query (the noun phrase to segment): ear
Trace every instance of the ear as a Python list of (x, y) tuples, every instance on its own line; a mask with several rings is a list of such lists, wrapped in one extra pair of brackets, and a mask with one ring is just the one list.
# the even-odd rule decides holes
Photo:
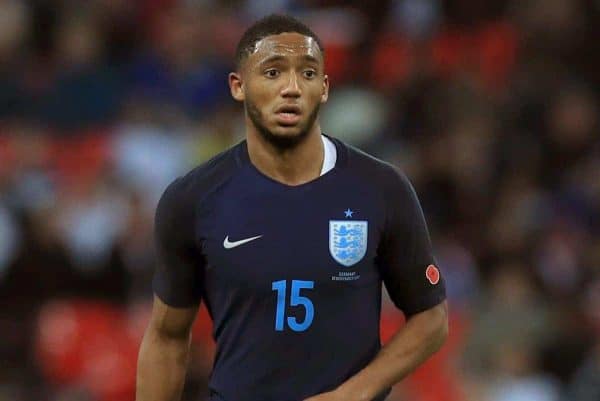
[(236, 72), (233, 72), (228, 75), (228, 80), (231, 94), (234, 99), (241, 102), (245, 100), (244, 89), (241, 74)]
[(326, 75), (324, 75), (322, 90), (321, 99), (321, 103), (326, 103), (328, 99), (329, 89), (329, 83), (328, 76)]

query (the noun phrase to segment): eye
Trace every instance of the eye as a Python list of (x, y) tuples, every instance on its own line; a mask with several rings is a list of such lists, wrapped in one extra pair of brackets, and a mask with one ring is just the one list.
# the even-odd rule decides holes
[(304, 76), (309, 79), (316, 77), (316, 71), (312, 70), (307, 70), (305, 71), (304, 72)]
[(276, 69), (269, 69), (265, 71), (264, 75), (269, 78), (275, 78), (279, 76), (280, 72)]

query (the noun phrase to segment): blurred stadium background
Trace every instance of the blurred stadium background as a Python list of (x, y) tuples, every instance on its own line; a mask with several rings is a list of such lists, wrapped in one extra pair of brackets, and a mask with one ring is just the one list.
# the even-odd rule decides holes
[[(600, 397), (600, 151), (598, 96), (600, 80), (600, 2), (596, 0), (384, 0), (380, 1), (256, 0), (88, 0), (36, 1), (2, 0), (0, 4), (0, 321), (0, 401), (132, 401), (137, 350), (148, 317), (154, 259), (152, 240), (153, 212), (159, 195), (171, 179), (244, 137), (241, 109), (229, 96), (225, 75), (231, 70), (234, 47), (244, 28), (253, 20), (273, 11), (288, 11), (309, 23), (325, 42), (332, 93), (321, 118), (324, 130), (402, 167), (411, 178), (424, 205), (439, 262), (446, 276), (451, 314), (451, 337), (441, 352), (396, 388), (390, 401), (599, 401)], [(209, 321), (204, 310), (195, 328), (194, 344), (184, 401), (203, 399), (213, 350)], [(384, 341), (403, 322), (399, 313), (386, 302), (381, 322)]]

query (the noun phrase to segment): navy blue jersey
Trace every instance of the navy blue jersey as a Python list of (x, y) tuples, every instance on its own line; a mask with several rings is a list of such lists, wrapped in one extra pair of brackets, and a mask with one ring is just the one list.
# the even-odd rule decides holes
[[(444, 283), (435, 267), (427, 228), (416, 194), (407, 179), (393, 167), (332, 138), (337, 150), (337, 162), (333, 169), (313, 181), (297, 186), (284, 185), (262, 174), (250, 162), (245, 141), (239, 144), (173, 182), (164, 193), (157, 209), (155, 225), (159, 262), (153, 284), (155, 293), (166, 304), (176, 307), (189, 307), (204, 301), (214, 322), (213, 334), (218, 347), (209, 384), (212, 400), (237, 401), (299, 401), (309, 396), (334, 389), (369, 363), (381, 349), (379, 330), (382, 281), (396, 306), (408, 315), (429, 309), (445, 299)], [(384, 399), (389, 390), (376, 399)]]

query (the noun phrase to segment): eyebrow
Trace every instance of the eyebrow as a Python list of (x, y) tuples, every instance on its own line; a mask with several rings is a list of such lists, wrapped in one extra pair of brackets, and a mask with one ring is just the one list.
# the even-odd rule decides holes
[(315, 57), (310, 55), (304, 55), (303, 58), (306, 61), (317, 63), (320, 61)]

